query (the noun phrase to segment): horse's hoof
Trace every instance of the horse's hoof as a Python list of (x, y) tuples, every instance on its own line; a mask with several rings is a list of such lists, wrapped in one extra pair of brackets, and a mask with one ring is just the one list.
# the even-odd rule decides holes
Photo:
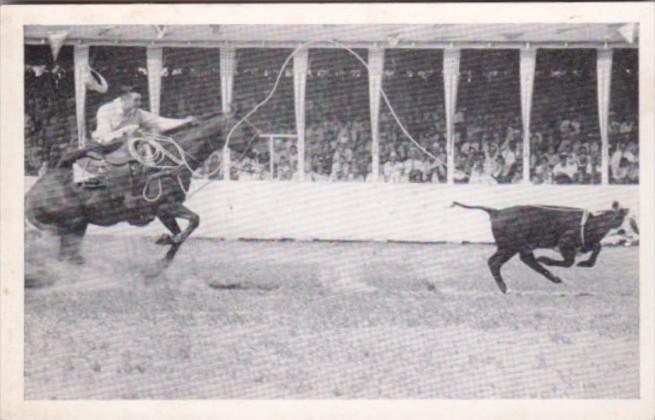
[(85, 262), (85, 258), (79, 255), (73, 255), (75, 256), (71, 256), (68, 260), (69, 263), (76, 265), (83, 265)]
[(163, 234), (156, 240), (155, 244), (162, 245), (171, 245), (173, 244), (173, 240), (171, 236), (167, 234)]

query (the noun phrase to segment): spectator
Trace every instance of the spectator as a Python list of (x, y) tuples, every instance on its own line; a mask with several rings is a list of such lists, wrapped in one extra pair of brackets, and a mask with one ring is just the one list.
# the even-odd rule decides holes
[(498, 183), (496, 179), (488, 174), (486, 174), (483, 168), (483, 164), (482, 160), (476, 160), (473, 164), (470, 177), (468, 182), (471, 184), (479, 184), (494, 185)]
[(569, 184), (573, 183), (576, 178), (578, 172), (578, 168), (577, 161), (574, 155), (570, 153), (569, 154), (561, 153), (560, 156), (560, 161), (553, 169), (553, 176), (555, 183), (560, 184)]
[(612, 180), (618, 183), (621, 183), (622, 178), (622, 174), (619, 173), (622, 159), (627, 157), (623, 155), (626, 153), (626, 145), (620, 141), (616, 146), (616, 148), (610, 159), (610, 172)]
[(630, 163), (626, 157), (621, 157), (618, 168), (613, 172), (613, 177), (616, 184), (624, 184), (628, 183), (629, 179), (629, 175)]
[(628, 183), (633, 184), (637, 184), (639, 181), (639, 164), (638, 159), (636, 156), (633, 162), (629, 163), (628, 172), (627, 179), (628, 177)]
[(409, 154), (409, 159), (405, 163), (405, 173), (407, 174), (409, 182), (423, 182), (426, 178), (426, 165), (419, 157), (419, 152), (416, 148), (411, 148)]

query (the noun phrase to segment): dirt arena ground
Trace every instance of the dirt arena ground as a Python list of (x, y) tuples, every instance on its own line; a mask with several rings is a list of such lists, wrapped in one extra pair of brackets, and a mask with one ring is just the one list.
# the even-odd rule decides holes
[(416, 398), (639, 398), (639, 325), (638, 248), (604, 248), (596, 268), (559, 269), (566, 284), (556, 286), (513, 259), (503, 269), (511, 294), (501, 295), (485, 265), (494, 248), (482, 245), (432, 245), (361, 243), (224, 242), (192, 239), (182, 248), (174, 265), (162, 278), (146, 281), (142, 274), (164, 251), (147, 238), (92, 236), (85, 243), (86, 267), (72, 269), (53, 260), (54, 253), (47, 240), (28, 241), (26, 248), (26, 274), (31, 287), (25, 293), (25, 398), (30, 399), (93, 399)]

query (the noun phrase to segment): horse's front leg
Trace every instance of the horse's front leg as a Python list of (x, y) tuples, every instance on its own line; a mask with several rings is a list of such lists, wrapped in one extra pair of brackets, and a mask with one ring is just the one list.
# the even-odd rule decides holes
[[(181, 204), (171, 207), (167, 207), (164, 212), (158, 215), (159, 218), (162, 222), (171, 232), (174, 236), (170, 239), (163, 236), (158, 241), (158, 243), (169, 243), (170, 247), (166, 255), (165, 260), (169, 262), (172, 261), (179, 248), (191, 234), (199, 225), (200, 220), (199, 216), (182, 205)], [(188, 221), (188, 226), (181, 232), (175, 218), (181, 218)]]
[(159, 245), (173, 245), (173, 237), (181, 232), (181, 230), (177, 222), (174, 217), (172, 217), (167, 214), (162, 213), (157, 216), (161, 223), (168, 229), (170, 233), (164, 233), (157, 239), (155, 243)]

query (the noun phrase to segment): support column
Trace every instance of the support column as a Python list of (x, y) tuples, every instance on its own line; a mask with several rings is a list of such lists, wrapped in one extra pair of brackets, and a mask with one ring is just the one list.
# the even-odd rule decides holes
[(300, 182), (305, 181), (305, 172), (304, 168), (305, 158), (305, 104), (306, 82), (308, 67), (308, 50), (305, 48), (298, 51), (293, 59), (294, 71), (294, 101), (297, 136), (297, 161), (298, 163), (297, 168)]
[(530, 129), (533, 92), (535, 74), (537, 49), (532, 48), (520, 49), (520, 75), (521, 97), (521, 103), (523, 130), (523, 154), (522, 158), (523, 172), (523, 183), (530, 183), (530, 149), (531, 133)]
[(89, 71), (89, 46), (75, 45), (74, 48), (74, 70), (75, 92), (76, 117), (78, 140), (78, 144), (80, 148), (84, 147), (86, 138), (85, 113), (86, 91), (86, 78)]
[(150, 111), (156, 115), (160, 115), (161, 85), (161, 75), (163, 67), (163, 49), (160, 47), (147, 47), (147, 68), (148, 88), (148, 92)]
[[(236, 68), (236, 49), (232, 47), (225, 47), (220, 49), (220, 66), (221, 88), (221, 97), (222, 113), (227, 114), (231, 111), (231, 107), (233, 96), (233, 92), (234, 76)], [(231, 155), (229, 147), (224, 147), (222, 157), (223, 171), (224, 175), (223, 179), (228, 181), (230, 180), (231, 166)]]
[(372, 157), (372, 172), (371, 177), (373, 181), (379, 180), (379, 120), (381, 92), (383, 78), (384, 60), (384, 49), (376, 47), (368, 49), (369, 83), (369, 89), (370, 111), (371, 125), (372, 145), (371, 149)]
[(601, 168), (601, 177), (603, 185), (609, 185), (609, 139), (608, 135), (610, 95), (612, 63), (613, 59), (613, 49), (597, 49), (597, 84), (598, 106), (598, 116), (600, 128), (602, 161)]
[(454, 156), (455, 149), (454, 140), (455, 128), (454, 121), (456, 109), (457, 95), (459, 74), (460, 58), (460, 49), (444, 49), (443, 68), (445, 100), (446, 125), (447, 153), (447, 184), (454, 184), (454, 173), (455, 169)]

